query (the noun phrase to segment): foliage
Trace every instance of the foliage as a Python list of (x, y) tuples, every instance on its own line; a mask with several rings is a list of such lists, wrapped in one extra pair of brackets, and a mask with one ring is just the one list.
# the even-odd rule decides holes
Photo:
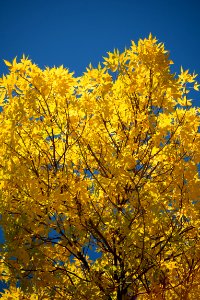
[(5, 61), (10, 73), (0, 79), (0, 90), (2, 111), (0, 115), (1, 130), (0, 141), (0, 174), (1, 194), (0, 201), (1, 225), (4, 229), (6, 242), (2, 249), (1, 262), (1, 278), (9, 282), (11, 288), (2, 295), (2, 299), (106, 299), (128, 300), (135, 299), (197, 299), (200, 293), (199, 289), (200, 249), (198, 231), (199, 227), (199, 211), (200, 181), (198, 173), (200, 138), (198, 131), (199, 121), (199, 109), (192, 106), (188, 94), (191, 88), (198, 90), (198, 85), (195, 79), (196, 75), (182, 69), (180, 75), (176, 76), (170, 72), (170, 64), (169, 55), (162, 44), (150, 35), (148, 39), (139, 40), (138, 45), (134, 43), (121, 54), (116, 50), (105, 58), (103, 64), (95, 68), (90, 65), (82, 76), (77, 78), (62, 66), (42, 70), (24, 56), (18, 63), (15, 58), (12, 63)]

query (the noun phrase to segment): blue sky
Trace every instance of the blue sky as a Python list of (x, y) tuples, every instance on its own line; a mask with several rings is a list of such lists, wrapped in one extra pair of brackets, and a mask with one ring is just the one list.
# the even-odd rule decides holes
[[(60, 0), (55, 1), (49, 0), (25, 0), (0, 0), (1, 7), (0, 12), (0, 75), (8, 73), (2, 59), (11, 60), (16, 56), (19, 58), (24, 54), (29, 56), (32, 60), (42, 68), (45, 66), (58, 66), (62, 64), (66, 67), (75, 72), (77, 76), (81, 75), (90, 62), (95, 66), (101, 61), (103, 56), (105, 56), (107, 51), (111, 51), (115, 48), (122, 50), (130, 45), (131, 40), (137, 41), (140, 38), (148, 37), (150, 32), (157, 37), (160, 42), (164, 42), (166, 47), (170, 52), (171, 58), (175, 64), (172, 68), (174, 72), (179, 72), (181, 64), (185, 70), (189, 68), (191, 72), (195, 71), (200, 74), (200, 61), (199, 57), (200, 39), (200, 20), (199, 15), (200, 5), (200, 1), (196, 0), (168, 0), (164, 1), (154, 0), (149, 1), (145, 0), (97, 0), (76, 0), (78, 1)], [(200, 96), (196, 96), (195, 105), (200, 105)], [(2, 240), (1, 234), (0, 230), (0, 240)]]
[(49, 0), (36, 0), (32, 1), (28, 0), (10, 0), (6, 1), (0, 0), (1, 4), (0, 17), (0, 37), (1, 41), (0, 54), (0, 74), (7, 72), (2, 60), (4, 59), (11, 60), (16, 56), (21, 57), (24, 52), (28, 56), (41, 67), (48, 66), (59, 65), (63, 64), (78, 75), (82, 73), (90, 62), (95, 65), (100, 61), (107, 51), (111, 51), (115, 48), (123, 50), (125, 46), (129, 47), (131, 40), (137, 40), (148, 36), (150, 32), (166, 45), (166, 48), (170, 50), (171, 56), (175, 63), (174, 69), (179, 71), (180, 65), (193, 71), (200, 72), (199, 47), (200, 25), (199, 16), (200, 2), (197, 0), (184, 1), (176, 0), (153, 0), (149, 1), (145, 0), (106, 0), (77, 0), (79, 1), (59, 0), (55, 1)]

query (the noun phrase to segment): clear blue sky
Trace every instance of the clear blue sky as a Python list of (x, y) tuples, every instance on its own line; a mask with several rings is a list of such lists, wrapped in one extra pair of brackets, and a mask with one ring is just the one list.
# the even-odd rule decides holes
[(166, 45), (166, 48), (170, 50), (171, 57), (175, 62), (177, 68), (179, 69), (180, 65), (193, 71), (200, 72), (199, 45), (200, 47), (200, 20), (199, 15), (200, 5), (200, 1), (196, 0), (185, 1), (175, 0), (148, 0), (79, 0), (78, 1), (60, 0), (55, 1), (49, 0), (36, 0), (32, 1), (28, 0), (0, 0), (1, 7), (0, 12), (0, 74), (7, 72), (2, 61), (4, 59), (11, 60), (16, 56), (21, 57), (24, 52), (28, 56), (41, 67), (48, 66), (59, 65), (63, 64), (78, 75), (82, 73), (90, 62), (95, 65), (100, 61), (107, 51), (111, 51), (115, 48), (123, 50), (125, 46), (129, 47), (131, 40), (137, 40), (148, 36), (150, 32)]
[[(107, 51), (111, 51), (115, 48), (122, 50), (130, 45), (131, 40), (137, 41), (140, 38), (148, 37), (150, 32), (159, 39), (160, 42), (164, 42), (167, 49), (170, 50), (171, 58), (175, 63), (173, 67), (173, 71), (179, 72), (181, 64), (184, 68), (200, 74), (200, 50), (200, 18), (199, 14), (200, 8), (200, 0), (168, 0), (164, 1), (154, 0), (79, 0), (75, 1), (71, 0), (38, 0), (0, 0), (0, 74), (7, 74), (7, 68), (4, 66), (3, 59), (12, 60), (16, 55), (19, 59), (23, 53), (27, 55), (37, 64), (41, 67), (54, 65), (58, 66), (62, 64), (74, 72), (78, 77), (83, 72), (90, 62), (95, 66), (105, 56)], [(194, 104), (200, 106), (200, 97), (198, 95)], [(0, 231), (0, 240), (2, 240), (1, 235)]]

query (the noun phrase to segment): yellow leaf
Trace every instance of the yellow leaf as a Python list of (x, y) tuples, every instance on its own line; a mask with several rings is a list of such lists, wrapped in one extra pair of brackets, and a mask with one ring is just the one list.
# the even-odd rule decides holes
[(12, 66), (12, 63), (8, 62), (10, 61), (4, 60), (4, 62), (8, 67)]
[(194, 86), (194, 90), (199, 91), (199, 87), (200, 85), (195, 82)]

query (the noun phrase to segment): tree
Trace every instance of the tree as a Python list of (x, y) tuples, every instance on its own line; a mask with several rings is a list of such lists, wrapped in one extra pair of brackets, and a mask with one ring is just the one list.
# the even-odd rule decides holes
[(200, 120), (198, 108), (192, 106), (188, 94), (191, 89), (199, 89), (195, 79), (196, 75), (182, 69), (179, 76), (171, 73), (169, 55), (162, 44), (150, 35), (148, 39), (140, 40), (137, 46), (133, 41), (130, 48), (121, 54), (116, 50), (105, 58), (103, 64), (95, 68), (90, 65), (82, 76), (77, 78), (62, 66), (42, 70), (24, 56), (18, 63), (15, 58), (12, 63), (5, 61), (10, 72), (7, 76), (3, 76), (0, 81), (2, 110), (0, 114), (1, 130), (0, 141), (1, 225), (4, 229), (6, 242), (2, 247), (1, 264), (1, 278), (9, 282), (10, 288), (2, 295), (2, 299), (103, 299), (107, 300), (160, 299), (198, 299), (200, 274), (199, 211), (200, 181), (198, 171), (200, 140), (198, 129)]

